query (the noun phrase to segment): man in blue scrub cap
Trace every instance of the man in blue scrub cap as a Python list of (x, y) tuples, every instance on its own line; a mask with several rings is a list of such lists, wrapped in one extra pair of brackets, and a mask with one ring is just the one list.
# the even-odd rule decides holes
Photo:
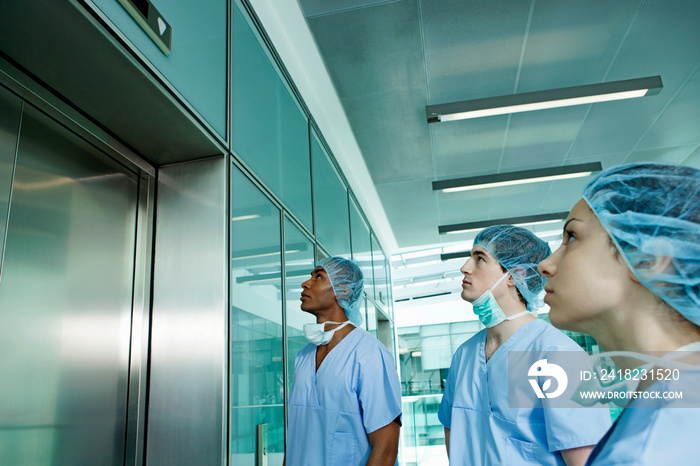
[[(537, 264), (551, 254), (550, 246), (528, 230), (510, 225), (495, 225), (482, 230), (475, 239), (470, 258), (460, 270), (464, 275), (461, 297), (472, 304), (474, 312), (486, 328), (460, 346), (453, 357), (438, 416), (445, 429), (446, 445), (451, 465), (584, 465), (593, 447), (611, 425), (608, 410), (545, 407), (537, 398), (534, 407), (509, 407), (508, 353), (514, 351), (547, 354), (560, 351), (583, 351), (575, 342), (543, 320), (535, 318), (531, 312), (542, 306), (541, 296), (546, 280), (537, 270)], [(525, 378), (525, 390), (531, 390)]]
[(305, 324), (304, 332), (310, 343), (298, 353), (295, 360), (293, 385), (289, 402), (288, 432), (285, 459), (286, 466), (356, 465), (391, 466), (396, 464), (402, 411), (400, 384), (392, 355), (378, 340), (360, 328), (363, 319), (358, 306), (362, 293), (363, 274), (357, 265), (342, 257), (330, 257), (320, 261), (311, 273), (311, 278), (302, 284), (301, 309), (316, 316), (317, 324)]

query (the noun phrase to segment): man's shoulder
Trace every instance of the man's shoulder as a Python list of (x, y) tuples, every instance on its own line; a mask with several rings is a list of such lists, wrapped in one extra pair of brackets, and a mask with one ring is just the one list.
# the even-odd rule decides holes
[(478, 351), (478, 346), (480, 342), (485, 341), (485, 337), (486, 329), (482, 329), (482, 330), (475, 334), (460, 345), (454, 354), (453, 358), (460, 358), (466, 355), (471, 355)]
[(353, 339), (351, 351), (357, 354), (358, 359), (363, 359), (371, 357), (380, 353), (391, 357), (391, 353), (381, 341), (366, 331), (358, 327), (345, 337)]
[(573, 340), (561, 331), (542, 319), (538, 319), (530, 324), (536, 326), (536, 332), (532, 333), (530, 345), (532, 350), (548, 350), (571, 351), (579, 351), (583, 349)]

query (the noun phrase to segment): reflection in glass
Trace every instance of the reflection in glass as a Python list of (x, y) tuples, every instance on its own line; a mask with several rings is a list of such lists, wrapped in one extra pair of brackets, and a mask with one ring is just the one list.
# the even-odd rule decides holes
[(362, 270), (364, 277), (364, 291), (369, 296), (374, 297), (374, 286), (371, 249), (370, 234), (369, 228), (364, 220), (354, 199), (350, 198), (350, 214), (352, 247), (352, 256), (353, 260)]
[(296, 355), (308, 342), (303, 332), (303, 324), (316, 322), (314, 316), (300, 310), (300, 296), (302, 289), (301, 284), (310, 278), (310, 274), (314, 267), (314, 245), (290, 220), (285, 219), (285, 267), (286, 289), (286, 314), (288, 361), (288, 374), (287, 393), (291, 393), (293, 378), (294, 360)]
[(375, 292), (375, 300), (385, 309), (388, 302), (388, 286), (386, 270), (385, 271), (386, 264), (385, 255), (373, 233), (371, 237), (372, 251), (372, 258), (374, 274)]
[(314, 132), (312, 146), (314, 194), (314, 202), (317, 239), (330, 251), (331, 255), (350, 258), (350, 232), (347, 191), (344, 185), (332, 164), (325, 150)]
[(281, 286), (281, 256), (280, 211), (234, 166), (232, 170), (231, 277), (231, 313), (230, 317), (231, 351), (230, 357), (231, 449), (232, 464), (243, 465), (254, 464), (256, 424), (268, 423), (268, 448), (272, 455), (270, 464), (281, 464), (281, 455), (284, 450), (284, 397)]
[(255, 172), (263, 181), (289, 208), (296, 217), (311, 231), (312, 227), (311, 184), (308, 126), (307, 120), (263, 45), (236, 4), (234, 8), (233, 43), (233, 149)]
[(0, 86), (0, 266), (1, 268), (10, 193), (13, 169), (14, 165), (16, 145), (19, 128), (21, 105), (21, 100)]

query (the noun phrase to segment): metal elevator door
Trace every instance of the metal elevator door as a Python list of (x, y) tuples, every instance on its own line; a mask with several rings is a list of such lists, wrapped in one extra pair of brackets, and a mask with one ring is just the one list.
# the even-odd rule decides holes
[[(125, 454), (129, 367), (138, 193), (138, 177), (74, 133), (0, 85), (0, 121), (1, 151), (13, 150), (12, 155), (0, 152), (0, 188), (11, 183), (11, 202), (4, 196), (0, 201), (0, 224), (8, 218), (0, 285), (0, 465), (91, 465), (123, 465)], [(8, 160), (13, 162), (14, 181), (8, 179)]]

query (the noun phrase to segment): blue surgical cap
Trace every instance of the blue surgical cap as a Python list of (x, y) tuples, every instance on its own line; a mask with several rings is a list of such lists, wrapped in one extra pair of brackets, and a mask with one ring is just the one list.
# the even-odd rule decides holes
[[(613, 167), (602, 172), (593, 179), (584, 190), (583, 197), (597, 217), (630, 269), (642, 284), (695, 325), (700, 325), (700, 171), (691, 167), (651, 163), (640, 163)], [(656, 269), (657, 257), (668, 257), (671, 261), (671, 266), (663, 270)]]
[(479, 245), (485, 248), (511, 275), (518, 290), (527, 303), (528, 310), (533, 311), (543, 306), (542, 293), (547, 280), (538, 272), (538, 264), (549, 256), (551, 252), (550, 246), (527, 229), (511, 225), (494, 225), (481, 230), (474, 241), (474, 245)]
[(323, 267), (327, 273), (339, 304), (345, 311), (347, 317), (356, 327), (360, 327), (363, 322), (363, 316), (359, 309), (360, 299), (362, 295), (363, 287), (363, 274), (359, 267), (350, 260), (340, 257), (331, 257), (322, 259), (318, 262), (317, 266)]

